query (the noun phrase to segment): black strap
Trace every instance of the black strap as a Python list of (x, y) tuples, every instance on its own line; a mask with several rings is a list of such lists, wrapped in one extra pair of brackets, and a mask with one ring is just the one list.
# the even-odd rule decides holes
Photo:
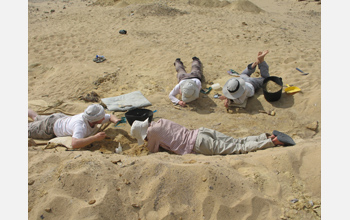
[(235, 90), (231, 90), (227, 89), (230, 93), (234, 93), (235, 92), (239, 89), (240, 85), (240, 83), (237, 79), (238, 85)]

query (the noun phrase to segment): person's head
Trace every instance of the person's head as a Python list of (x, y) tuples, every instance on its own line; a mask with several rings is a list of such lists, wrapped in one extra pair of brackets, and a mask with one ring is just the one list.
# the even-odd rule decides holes
[(229, 99), (236, 99), (241, 97), (245, 91), (245, 82), (243, 79), (239, 78), (231, 78), (231, 79), (227, 81), (223, 87), (223, 89), (222, 91), (225, 97), (226, 97)]
[(83, 114), (83, 118), (87, 120), (88, 122), (97, 124), (102, 122), (105, 116), (105, 112), (103, 107), (101, 105), (97, 104), (91, 104), (93, 105), (89, 105), (85, 110)]
[(139, 145), (141, 145), (143, 144), (145, 139), (147, 136), (147, 130), (149, 125), (148, 118), (144, 121), (141, 121), (135, 120), (132, 125), (131, 128), (131, 136), (137, 139)]
[(186, 103), (190, 102), (198, 98), (199, 96), (199, 89), (196, 84), (193, 80), (187, 79), (188, 80), (184, 80), (180, 85), (180, 91), (182, 95), (182, 101), (184, 101)]

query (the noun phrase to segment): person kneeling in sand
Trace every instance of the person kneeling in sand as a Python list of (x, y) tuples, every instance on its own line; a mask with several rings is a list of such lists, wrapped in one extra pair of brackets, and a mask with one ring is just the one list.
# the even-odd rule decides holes
[(144, 121), (134, 121), (131, 128), (131, 136), (137, 139), (139, 145), (143, 144), (145, 139), (148, 142), (147, 147), (150, 152), (154, 153), (159, 151), (160, 147), (177, 154), (182, 155), (190, 153), (194, 153), (208, 155), (220, 155), (246, 153), (252, 151), (263, 149), (280, 145), (288, 146), (291, 145), (295, 145), (295, 143), (291, 137), (281, 132), (274, 130), (272, 135), (267, 133), (263, 133), (257, 136), (250, 136), (243, 138), (233, 138), (214, 130), (202, 127), (195, 130), (190, 130), (176, 123), (166, 119), (161, 119), (155, 122), (148, 123), (148, 118)]
[[(264, 62), (264, 57), (268, 54), (269, 50), (262, 52), (258, 52), (257, 60), (247, 66), (245, 70), (241, 73), (240, 77), (234, 77), (228, 80), (223, 87), (223, 96), (220, 96), (219, 99), (224, 100), (224, 105), (227, 109), (229, 105), (234, 104), (243, 104), (247, 98), (252, 97), (258, 89), (262, 87), (264, 79), (270, 76), (269, 73), (269, 67), (265, 61)], [(250, 78), (251, 74), (255, 72), (256, 66), (258, 66), (260, 70), (261, 77), (257, 78)]]
[[(109, 122), (116, 123), (121, 120), (115, 116), (110, 114), (105, 114), (104, 108), (98, 104), (93, 104), (88, 106), (84, 112), (77, 115), (72, 116), (68, 116), (61, 113), (57, 113), (50, 115), (45, 116), (39, 115), (34, 111), (28, 108), (28, 117), (32, 118), (33, 122), (28, 123), (28, 137), (36, 139), (51, 139), (57, 137), (72, 136), (72, 147), (75, 149), (84, 147), (96, 141), (103, 140), (106, 136), (105, 132), (100, 132), (96, 133), (98, 129), (97, 124), (101, 124)], [(97, 133), (94, 135), (92, 134)]]
[[(177, 58), (174, 63), (175, 68), (177, 72), (178, 83), (169, 94), (170, 99), (174, 104), (178, 104), (183, 107), (188, 103), (198, 98), (201, 89), (202, 71), (202, 66), (201, 61), (196, 56), (191, 59), (193, 60), (191, 69), (191, 73), (187, 73), (183, 64), (179, 57)], [(181, 93), (182, 100), (177, 99), (175, 96)]]

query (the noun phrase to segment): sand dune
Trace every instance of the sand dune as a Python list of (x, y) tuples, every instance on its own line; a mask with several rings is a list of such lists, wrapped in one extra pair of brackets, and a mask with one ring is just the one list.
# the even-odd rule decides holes
[[(170, 119), (191, 129), (207, 127), (235, 137), (241, 137), (279, 130), (289, 134), (298, 144), (292, 147), (280, 147), (239, 155), (217, 156), (189, 155), (179, 156), (165, 152), (149, 154), (145, 148), (137, 146), (137, 141), (130, 136), (130, 126), (124, 123), (118, 127), (110, 126), (105, 130), (113, 141), (101, 141), (85, 149), (77, 151), (66, 151), (62, 148), (44, 150), (44, 145), (28, 147), (28, 219), (35, 219), (101, 219), (321, 219), (321, 95), (321, 9), (318, 1), (287, 1), (264, 0), (239, 1), (189, 0), (163, 1), (109, 0), (83, 1), (78, 0), (42, 1), (28, 0), (28, 107), (45, 114), (59, 111), (71, 114), (81, 113), (89, 104), (78, 98), (93, 91), (103, 98), (126, 94), (138, 90), (153, 104), (148, 108), (155, 111), (154, 120), (161, 118)], [(202, 60), (205, 79), (203, 89), (217, 82), (222, 86), (231, 77), (226, 73), (230, 68), (240, 72), (251, 62), (255, 60), (258, 52), (266, 49), (271, 50), (266, 59), (270, 69), (270, 75), (281, 77), (284, 84), (298, 86), (302, 91), (292, 96), (284, 93), (279, 101), (271, 103), (266, 101), (262, 91), (258, 91), (249, 101), (245, 109), (231, 109), (228, 114), (221, 101), (212, 97), (221, 90), (199, 95), (200, 99), (181, 110), (174, 108), (167, 96), (176, 83), (174, 61), (179, 57), (189, 69), (193, 55)], [(100, 64), (92, 61), (96, 54), (103, 55), (108, 59)], [(123, 154), (115, 154), (113, 150), (120, 143), (123, 147)], [(275, 117), (260, 113), (261, 110), (275, 110)], [(297, 67), (310, 74), (306, 76), (297, 71)], [(118, 34), (121, 29), (128, 30), (126, 35)], [(124, 116), (124, 112), (115, 112), (118, 117)], [(310, 125), (318, 125), (316, 130), (309, 129)]]

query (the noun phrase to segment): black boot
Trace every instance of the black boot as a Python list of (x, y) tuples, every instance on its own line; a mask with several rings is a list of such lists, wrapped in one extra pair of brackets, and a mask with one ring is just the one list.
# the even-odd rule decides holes
[(182, 63), (180, 64), (183, 65), (183, 63), (180, 58), (176, 58), (176, 59), (174, 63), (174, 67), (176, 62)]

